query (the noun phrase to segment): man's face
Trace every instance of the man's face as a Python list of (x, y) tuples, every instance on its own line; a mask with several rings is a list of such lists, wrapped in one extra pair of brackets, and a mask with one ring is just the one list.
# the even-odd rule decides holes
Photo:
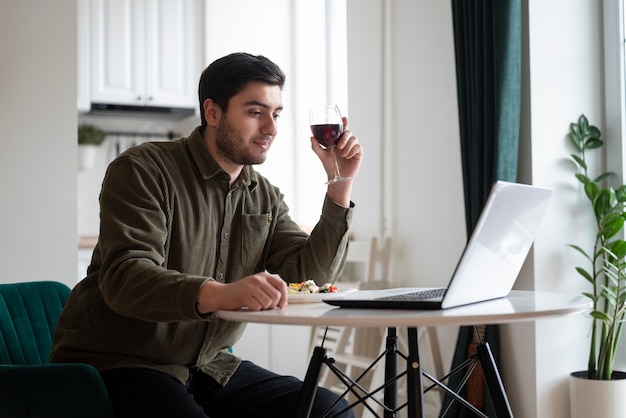
[(259, 82), (250, 82), (240, 93), (230, 99), (228, 111), (222, 114), (217, 128), (215, 142), (217, 152), (226, 160), (237, 165), (262, 164), (265, 160), (269, 149), (277, 133), (277, 120), (282, 108), (281, 91), (279, 87)]

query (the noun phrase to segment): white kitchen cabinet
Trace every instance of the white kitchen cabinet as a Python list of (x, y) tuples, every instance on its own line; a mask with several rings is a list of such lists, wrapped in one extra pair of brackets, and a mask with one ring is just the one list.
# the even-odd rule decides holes
[(201, 70), (203, 44), (202, 39), (202, 3), (198, 0), (91, 0), (91, 102), (125, 105), (177, 107), (197, 107), (197, 84)]

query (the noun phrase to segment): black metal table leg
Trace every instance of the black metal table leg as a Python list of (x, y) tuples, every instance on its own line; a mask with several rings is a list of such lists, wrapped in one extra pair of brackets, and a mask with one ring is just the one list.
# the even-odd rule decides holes
[(326, 357), (327, 350), (322, 347), (315, 347), (307, 370), (301, 391), (298, 398), (297, 408), (295, 416), (297, 418), (309, 418), (317, 389), (321, 367)]
[(406, 366), (407, 368), (407, 390), (408, 416), (417, 418), (419, 417), (423, 417), (423, 391), (422, 370), (420, 361), (419, 352), (417, 328), (407, 328), (408, 338), (408, 345), (409, 349)]
[(397, 375), (397, 360), (396, 356), (397, 350), (397, 340), (398, 340), (395, 328), (388, 328), (387, 332), (386, 343), (385, 368), (385, 382), (391, 382), (384, 390), (384, 403), (389, 409), (384, 410), (384, 418), (395, 418), (395, 411), (397, 407), (397, 383), (395, 379)]
[(513, 416), (512, 412), (503, 384), (488, 343), (486, 341), (476, 345), (476, 352), (484, 374), (486, 385), (490, 395), (498, 418), (512, 418)]

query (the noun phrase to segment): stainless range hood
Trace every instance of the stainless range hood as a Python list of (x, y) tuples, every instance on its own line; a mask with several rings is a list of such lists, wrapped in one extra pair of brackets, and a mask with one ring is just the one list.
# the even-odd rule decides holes
[(195, 108), (167, 107), (141, 106), (100, 103), (92, 103), (90, 111), (86, 114), (92, 115), (145, 118), (162, 118), (181, 119), (195, 115)]

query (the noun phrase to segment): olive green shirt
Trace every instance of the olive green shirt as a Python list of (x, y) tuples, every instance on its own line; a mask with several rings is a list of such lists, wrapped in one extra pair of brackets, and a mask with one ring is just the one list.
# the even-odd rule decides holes
[(343, 269), (348, 241), (348, 228), (353, 208), (344, 208), (325, 198), (320, 219), (309, 237), (289, 216), (288, 209), (279, 190), (249, 166), (245, 166), (239, 178), (229, 188), (229, 175), (221, 169), (206, 149), (200, 128), (196, 128), (189, 137), (167, 142), (146, 143), (126, 151), (111, 163), (105, 175), (100, 196), (100, 233), (86, 277), (73, 289), (57, 324), (51, 355), (52, 362), (85, 362), (103, 370), (125, 367), (144, 367), (168, 373), (183, 382), (188, 378), (189, 368), (198, 367), (224, 385), (240, 363), (240, 359), (227, 351), (241, 336), (245, 324), (223, 320), (211, 314), (201, 316), (196, 309), (196, 298), (204, 281), (232, 282), (264, 270), (278, 274), (287, 282), (298, 282), (313, 278), (318, 283), (334, 282)]

